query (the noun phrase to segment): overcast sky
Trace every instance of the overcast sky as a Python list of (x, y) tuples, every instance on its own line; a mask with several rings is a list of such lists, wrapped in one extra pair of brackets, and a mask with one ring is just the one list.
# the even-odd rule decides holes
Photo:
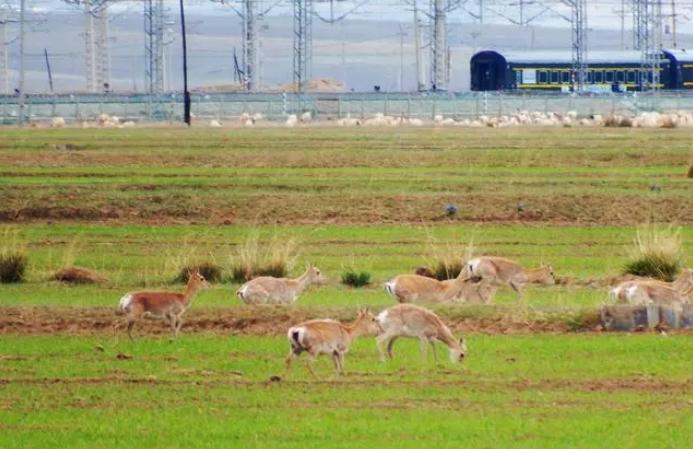
[[(383, 18), (407, 22), (411, 20), (410, 4), (412, 0), (358, 0), (336, 1), (334, 3), (334, 13), (336, 17), (358, 8), (352, 13), (350, 17), (368, 20), (378, 20)], [(566, 19), (570, 14), (570, 9), (565, 5), (564, 0), (524, 0), (524, 19), (534, 19), (532, 23), (539, 26), (568, 27), (569, 23)], [(630, 0), (588, 0), (588, 13), (590, 28), (620, 29), (619, 11), (625, 2), (627, 12), (626, 27), (630, 27), (631, 21), (628, 11)], [(484, 20), (490, 23), (509, 23), (509, 20), (519, 20), (520, 14), (519, 0), (482, 0), (484, 6)], [(465, 0), (461, 7), (450, 13), (450, 20), (454, 22), (473, 22), (479, 11), (479, 0)], [(693, 13), (693, 0), (676, 0), (678, 27), (684, 32), (690, 32)], [(185, 0), (186, 8), (192, 13), (213, 13), (229, 7), (216, 2), (199, 0)], [(34, 9), (49, 13), (69, 10), (75, 7), (58, 0), (27, 0)], [(119, 1), (110, 6), (113, 12), (127, 10), (134, 11), (141, 10), (143, 2)], [(291, 0), (282, 0), (270, 11), (269, 15), (282, 15), (291, 14)], [(322, 17), (330, 17), (330, 2), (316, 2), (316, 10)], [(664, 16), (671, 16), (671, 2), (664, 1), (663, 12)], [(174, 12), (177, 8), (177, 0), (165, 0), (166, 5)], [(263, 8), (276, 4), (277, 0), (259, 0)], [(428, 0), (418, 0), (419, 8), (427, 8)], [(5, 2), (17, 6), (19, 0), (5, 0)], [(240, 4), (239, 1), (227, 0), (227, 4)]]

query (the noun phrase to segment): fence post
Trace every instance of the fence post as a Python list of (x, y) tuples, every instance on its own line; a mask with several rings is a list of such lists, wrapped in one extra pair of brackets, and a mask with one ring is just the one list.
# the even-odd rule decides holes
[(360, 111), (361, 119), (364, 120), (365, 118), (364, 103), (364, 99), (362, 96), (360, 99)]
[(79, 101), (78, 97), (76, 97), (75, 106), (75, 119), (76, 121), (81, 120), (80, 114)]

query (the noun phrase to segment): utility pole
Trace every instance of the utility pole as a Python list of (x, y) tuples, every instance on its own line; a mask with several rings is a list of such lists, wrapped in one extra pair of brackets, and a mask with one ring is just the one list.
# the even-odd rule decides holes
[(19, 125), (23, 126), (25, 119), (25, 103), (26, 99), (25, 94), (25, 28), (26, 20), (25, 16), (26, 0), (20, 0), (20, 15), (19, 19), (20, 35), (19, 39), (20, 43), (19, 77)]
[(675, 0), (671, 0), (671, 5), (672, 27), (672, 46), (674, 49), (677, 48), (677, 19), (676, 6), (676, 2)]
[(572, 60), (573, 70), (576, 78), (577, 92), (583, 92), (587, 81), (587, 15), (586, 0), (570, 0), (570, 4), (572, 11), (571, 15), (572, 35)]
[(184, 1), (180, 0), (180, 9), (181, 27), (182, 41), (183, 63), (184, 96), (184, 121), (189, 127), (191, 124), (191, 100), (188, 88), (188, 77), (187, 54), (187, 49), (186, 28), (185, 24)]
[(403, 25), (399, 23), (400, 47), (400, 65), (399, 88), (399, 92), (404, 92), (404, 39), (406, 35)]
[(54, 91), (53, 81), (51, 68), (49, 60), (48, 53), (46, 48), (44, 48), (44, 53), (46, 66), (48, 77), (49, 83), (49, 87), (52, 94)]

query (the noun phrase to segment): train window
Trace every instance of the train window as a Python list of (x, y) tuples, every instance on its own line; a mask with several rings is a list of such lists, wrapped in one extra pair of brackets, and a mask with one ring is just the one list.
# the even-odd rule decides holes
[(570, 81), (570, 74), (568, 71), (565, 71), (561, 72), (561, 79), (562, 83), (569, 83)]
[(522, 73), (520, 70), (516, 70), (515, 73), (516, 78), (516, 82), (517, 84), (521, 84), (522, 82)]
[(594, 74), (594, 82), (597, 83), (602, 83), (603, 81), (603, 72), (599, 71), (595, 71)]
[(631, 70), (627, 72), (627, 82), (632, 83), (634, 83), (636, 80), (636, 72)]
[(551, 72), (551, 83), (559, 83), (559, 72), (555, 71)]
[(625, 71), (618, 71), (617, 74), (617, 78), (616, 78), (618, 82), (623, 82), (625, 81), (625, 77), (626, 73)]
[(605, 74), (605, 81), (609, 83), (613, 82), (614, 80), (614, 72), (612, 71), (606, 71)]
[[(588, 84), (590, 84), (594, 82), (594, 77), (593, 79), (594, 74), (590, 71), (588, 71), (586, 75), (586, 80)], [(576, 74), (576, 78), (577, 80), (577, 76)]]
[(544, 84), (548, 82), (548, 73), (545, 71), (537, 71), (537, 74), (539, 83), (543, 83)]

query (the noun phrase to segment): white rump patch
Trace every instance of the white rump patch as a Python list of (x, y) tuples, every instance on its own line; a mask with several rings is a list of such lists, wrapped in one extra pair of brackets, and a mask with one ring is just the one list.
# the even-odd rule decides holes
[(388, 310), (385, 310), (383, 311), (377, 315), (376, 320), (382, 328), (384, 326), (387, 320), (388, 314)]
[(386, 289), (387, 293), (394, 297), (396, 296), (396, 282), (397, 281), (393, 280), (385, 283), (385, 291)]
[[(298, 345), (303, 346), (304, 344), (304, 339), (306, 331), (305, 327), (301, 326), (299, 327), (292, 327), (288, 330), (287, 334), (287, 338), (288, 338), (292, 346)], [(294, 340), (294, 334), (298, 332), (298, 337)]]
[(473, 259), (468, 262), (468, 267), (471, 274), (475, 274), (478, 270), (481, 260), (477, 258), (478, 259)]
[(243, 285), (237, 292), (237, 296), (241, 299), (245, 299), (246, 294), (248, 289), (248, 286), (247, 285)]
[(119, 302), (119, 309), (124, 312), (127, 311), (127, 310), (132, 302), (133, 298), (131, 294), (127, 294), (121, 298)]

